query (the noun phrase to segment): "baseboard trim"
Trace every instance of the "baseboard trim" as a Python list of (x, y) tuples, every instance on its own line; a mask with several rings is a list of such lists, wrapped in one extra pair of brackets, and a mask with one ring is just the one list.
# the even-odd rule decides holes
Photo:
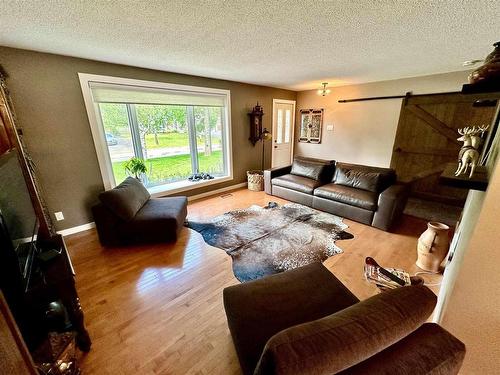
[[(188, 197), (188, 201), (192, 201), (219, 194), (220, 193), (245, 187), (247, 186), (247, 182), (241, 183), (214, 190), (199, 194)], [(95, 228), (95, 222), (92, 222), (69, 228), (62, 230), (56, 232), (62, 236), (66, 236), (77, 233), (94, 228)]]
[(63, 236), (65, 236), (77, 233), (94, 228), (95, 227), (95, 223), (94, 222), (90, 222), (85, 224), (69, 228), (63, 230), (57, 231), (57, 233)]
[(188, 201), (192, 201), (219, 194), (227, 191), (234, 190), (245, 187), (247, 186), (247, 182), (243, 182), (238, 184), (232, 185), (222, 188), (195, 195), (191, 196), (188, 196)]

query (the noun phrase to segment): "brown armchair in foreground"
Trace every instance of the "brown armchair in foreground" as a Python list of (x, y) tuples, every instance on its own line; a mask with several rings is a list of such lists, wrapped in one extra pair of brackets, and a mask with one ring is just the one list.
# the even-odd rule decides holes
[(426, 374), (441, 375), (458, 373), (465, 355), (465, 345), (438, 325), (425, 322), (435, 307), (436, 297), (426, 286), (409, 286), (391, 290), (360, 301), (332, 274), (320, 263), (314, 263), (300, 268), (224, 289), (224, 303), (229, 327), (244, 375), (279, 375), (346, 374), (396, 374), (421, 375)]
[(148, 242), (160, 242), (175, 241), (179, 232), (182, 228), (187, 214), (187, 198), (183, 196), (177, 197), (151, 198), (149, 193), (139, 180), (129, 177), (113, 189), (101, 193), (99, 197), (100, 203), (92, 207), (94, 219), (101, 244), (105, 246), (114, 246)]

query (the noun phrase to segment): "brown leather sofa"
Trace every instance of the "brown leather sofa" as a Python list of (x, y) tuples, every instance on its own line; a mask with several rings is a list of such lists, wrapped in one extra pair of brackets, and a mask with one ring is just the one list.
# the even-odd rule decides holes
[(320, 263), (313, 264), (258, 280), (232, 286), (223, 290), (224, 305), (231, 334), (242, 370), (244, 375), (278, 375), (354, 374), (358, 375), (375, 374), (447, 375), (459, 373), (465, 354), (465, 345), (438, 325), (426, 323), (435, 306), (437, 298), (427, 287), (420, 285), (397, 288), (360, 301), (330, 272)]
[(393, 169), (343, 163), (330, 160), (296, 157), (292, 165), (264, 171), (265, 189), (266, 193), (366, 224), (388, 231), (402, 213), (406, 204), (409, 190), (406, 185), (398, 184), (396, 174)]
[(116, 187), (101, 193), (99, 197), (100, 202), (92, 207), (94, 219), (100, 242), (103, 246), (115, 246), (142, 243), (175, 241), (187, 215), (187, 198), (183, 196), (177, 197), (151, 198), (149, 193), (139, 180), (129, 177)]

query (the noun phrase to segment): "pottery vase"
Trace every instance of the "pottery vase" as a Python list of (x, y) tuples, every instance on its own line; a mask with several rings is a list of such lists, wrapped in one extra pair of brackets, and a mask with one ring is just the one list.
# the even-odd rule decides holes
[(432, 272), (439, 272), (440, 265), (446, 256), (448, 251), (450, 242), (448, 234), (449, 228), (447, 225), (436, 222), (429, 222), (427, 230), (422, 233), (418, 240), (417, 250), (418, 256), (416, 264), (421, 269)]

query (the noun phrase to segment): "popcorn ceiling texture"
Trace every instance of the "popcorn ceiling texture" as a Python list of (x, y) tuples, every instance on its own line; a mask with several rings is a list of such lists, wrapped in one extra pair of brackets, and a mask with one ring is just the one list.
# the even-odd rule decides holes
[(240, 0), (230, 1), (145, 1), (127, 0), (101, 1), (50, 0), (46, 1), (3, 1), (0, 16), (0, 45), (168, 71), (299, 90), (318, 88), (323, 80), (337, 85), (394, 79), (460, 70), (462, 61), (483, 58), (492, 49), (491, 44), (498, 40), (498, 23), (500, 8), (498, 1), (431, 0), (331, 1)]

